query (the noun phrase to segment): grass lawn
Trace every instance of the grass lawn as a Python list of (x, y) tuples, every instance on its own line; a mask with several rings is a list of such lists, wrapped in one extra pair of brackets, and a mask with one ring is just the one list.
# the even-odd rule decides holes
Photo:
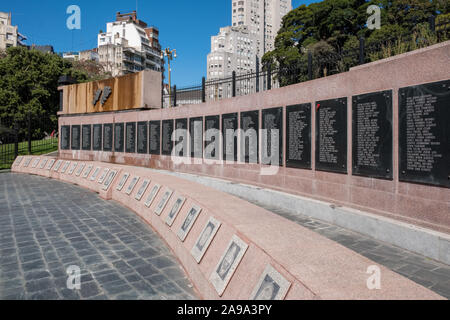
[[(51, 139), (47, 139), (32, 141), (31, 154), (34, 155), (39, 155), (49, 153), (58, 150), (58, 138), (53, 138)], [(14, 153), (14, 143), (10, 144), (0, 145), (0, 169), (9, 169), (14, 161), (15, 160)], [(24, 142), (20, 142), (18, 146), (18, 151), (19, 155), (28, 155), (28, 141)]]

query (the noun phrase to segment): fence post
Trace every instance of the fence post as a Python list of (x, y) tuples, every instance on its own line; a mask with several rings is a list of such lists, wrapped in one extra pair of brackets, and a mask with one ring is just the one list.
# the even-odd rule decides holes
[(312, 68), (312, 55), (311, 51), (308, 51), (308, 76), (309, 80), (312, 80), (313, 79)]
[(19, 126), (17, 120), (14, 124), (14, 158), (17, 158), (19, 153), (18, 148), (19, 145), (18, 142), (19, 141), (18, 136)]
[(29, 110), (28, 115), (28, 152), (31, 156), (32, 152), (32, 142), (31, 125), (31, 113)]
[(173, 102), (174, 100), (173, 106), (176, 107), (177, 105), (177, 94), (176, 85), (174, 85), (173, 88)]
[(359, 42), (359, 64), (364, 64), (365, 62), (365, 42), (364, 37), (360, 37)]
[(433, 15), (432, 14), (429, 18), (430, 30), (433, 32), (435, 32), (436, 23), (435, 22), (436, 17)]
[(271, 90), (271, 76), (272, 72), (271, 72), (272, 70), (270, 62), (267, 67), (267, 90)]
[(256, 85), (255, 83), (256, 89), (256, 93), (260, 92), (259, 91), (259, 72), (260, 74), (259, 67), (260, 67), (259, 64), (259, 59), (260, 58), (256, 57), (256, 75), (255, 73), (256, 79)]
[(235, 97), (236, 95), (236, 73), (234, 70), (232, 73), (232, 97)]
[(206, 101), (206, 84), (205, 77), (202, 77), (202, 96), (201, 98), (203, 103), (207, 102)]

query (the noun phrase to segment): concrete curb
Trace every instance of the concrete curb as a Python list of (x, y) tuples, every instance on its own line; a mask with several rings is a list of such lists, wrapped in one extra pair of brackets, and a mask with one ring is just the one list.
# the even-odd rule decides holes
[(450, 265), (450, 235), (387, 218), (351, 208), (338, 206), (326, 202), (290, 194), (274, 190), (233, 182), (226, 180), (183, 173), (179, 173), (161, 170), (155, 170), (190, 180), (236, 196), (271, 206), (275, 204), (280, 208), (294, 214), (300, 214), (328, 222), (336, 225), (397, 246), (404, 249), (417, 253), (446, 264)]

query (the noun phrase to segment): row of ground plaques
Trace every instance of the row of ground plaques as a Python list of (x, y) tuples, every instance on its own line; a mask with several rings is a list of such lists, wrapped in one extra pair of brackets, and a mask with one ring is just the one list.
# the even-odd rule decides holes
[[(88, 125), (61, 126), (61, 150), (90, 150), (92, 137), (92, 149), (96, 150), (158, 154), (171, 155), (174, 145), (182, 146), (184, 153), (179, 149), (177, 156), (189, 156), (186, 152), (188, 143), (191, 151), (190, 156), (201, 158), (205, 149), (205, 158), (220, 159), (220, 120), (222, 125), (222, 160), (237, 161), (237, 129), (240, 122), (241, 161), (248, 163), (266, 162), (277, 157), (281, 166), (283, 162), (282, 134), (286, 133), (286, 167), (312, 169), (311, 142), (312, 138), (311, 119), (314, 111), (316, 120), (315, 127), (315, 170), (347, 174), (348, 139), (347, 134), (347, 97), (316, 102), (313, 110), (311, 103), (287, 106), (285, 115), (286, 131), (283, 127), (283, 108), (264, 109), (261, 113), (261, 127), (259, 111), (241, 112), (239, 122), (237, 113), (182, 119), (132, 123), (102, 124)], [(399, 181), (405, 181), (450, 187), (450, 80), (399, 89)], [(393, 180), (393, 93), (389, 90), (352, 96), (352, 174), (362, 176)], [(189, 124), (190, 139), (181, 131), (176, 133), (175, 145), (171, 138), (175, 129), (187, 130)], [(259, 160), (259, 139), (264, 147)], [(259, 127), (263, 129), (260, 137)]]

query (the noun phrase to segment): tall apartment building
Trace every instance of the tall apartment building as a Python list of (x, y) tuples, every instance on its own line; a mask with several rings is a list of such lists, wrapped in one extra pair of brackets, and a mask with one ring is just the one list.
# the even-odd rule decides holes
[(162, 69), (161, 50), (159, 42), (159, 32), (157, 28), (153, 27), (148, 27), (146, 23), (138, 19), (136, 11), (129, 13), (117, 13), (115, 22), (107, 23), (107, 31), (98, 35), (98, 52), (99, 62), (105, 66), (105, 71), (110, 72), (113, 76), (117, 76), (149, 69), (160, 71)]
[(22, 42), (26, 40), (26, 37), (22, 35), (18, 32), (18, 26), (12, 26), (11, 13), (0, 12), (0, 50), (5, 50), (10, 47), (22, 46), (26, 45)]

